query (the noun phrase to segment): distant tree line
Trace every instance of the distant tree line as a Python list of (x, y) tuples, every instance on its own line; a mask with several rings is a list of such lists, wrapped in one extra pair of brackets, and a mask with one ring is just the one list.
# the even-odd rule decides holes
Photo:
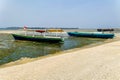
[[(26, 27), (29, 29), (80, 29), (78, 28), (69, 28), (57, 27)], [(11, 30), (15, 29), (13, 30), (22, 29), (23, 29), (23, 27), (8, 27), (3, 29), (13, 29)]]

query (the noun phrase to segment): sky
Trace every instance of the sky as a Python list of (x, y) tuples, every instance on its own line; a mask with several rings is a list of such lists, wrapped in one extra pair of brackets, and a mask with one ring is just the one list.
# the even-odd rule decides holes
[(119, 28), (120, 26), (120, 0), (0, 0), (0, 27), (15, 27), (13, 26), (21, 27), (25, 25), (32, 27), (64, 27), (81, 28), (111, 28), (115, 27)]

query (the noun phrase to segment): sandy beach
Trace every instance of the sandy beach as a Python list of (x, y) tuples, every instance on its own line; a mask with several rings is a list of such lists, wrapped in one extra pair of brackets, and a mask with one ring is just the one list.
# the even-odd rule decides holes
[(21, 29), (19, 30), (0, 30), (0, 34), (14, 34), (14, 33), (18, 34), (25, 33), (25, 31)]
[(73, 51), (65, 53), (65, 54), (58, 55), (46, 58), (24, 64), (14, 66), (3, 68), (0, 69), (0, 80), (120, 80), (120, 44), (120, 40), (113, 42), (89, 48), (77, 50), (73, 52)]

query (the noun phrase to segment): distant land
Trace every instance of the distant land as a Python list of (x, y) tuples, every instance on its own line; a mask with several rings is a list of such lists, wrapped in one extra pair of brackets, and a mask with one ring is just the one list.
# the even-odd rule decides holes
[[(94, 29), (94, 30), (98, 28), (77, 28), (76, 26), (75, 28), (68, 28), (68, 27), (28, 27), (28, 29), (81, 29), (81, 30), (93, 30)], [(4, 27), (4, 28), (2, 27), (0, 28), (0, 30), (18, 30), (18, 29), (23, 29), (23, 27)], [(115, 31), (120, 31), (120, 28), (113, 28)], [(107, 28), (103, 28), (103, 29), (107, 29)], [(108, 29), (110, 29), (108, 28)]]
[[(28, 29), (80, 29), (78, 28), (64, 28), (60, 27), (62, 28), (58, 27), (28, 27)], [(23, 27), (7, 27), (3, 28), (0, 28), (1, 30), (8, 29), (6, 30), (10, 30), (13, 29), (11, 30), (23, 29)]]

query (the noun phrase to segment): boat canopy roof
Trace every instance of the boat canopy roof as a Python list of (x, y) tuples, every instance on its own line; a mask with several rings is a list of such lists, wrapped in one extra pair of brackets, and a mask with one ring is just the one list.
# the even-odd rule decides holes
[(65, 32), (61, 29), (48, 29), (47, 32)]
[(96, 30), (100, 32), (105, 31), (114, 31), (114, 29), (98, 29)]

